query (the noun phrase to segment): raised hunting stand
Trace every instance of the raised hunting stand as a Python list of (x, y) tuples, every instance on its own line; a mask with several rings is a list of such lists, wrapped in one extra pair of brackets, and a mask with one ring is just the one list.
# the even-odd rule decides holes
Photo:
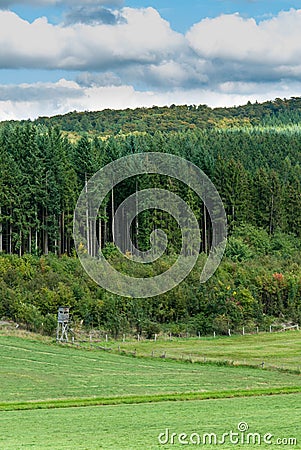
[(68, 342), (68, 337), (69, 317), (69, 307), (59, 307), (58, 312), (57, 336), (57, 341), (64, 342)]

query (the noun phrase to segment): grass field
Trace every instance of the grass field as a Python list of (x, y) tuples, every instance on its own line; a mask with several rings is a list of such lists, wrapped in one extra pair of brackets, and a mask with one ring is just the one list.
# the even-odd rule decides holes
[(161, 339), (155, 341), (144, 341), (110, 342), (106, 345), (116, 350), (119, 346), (121, 351), (129, 352), (136, 351), (137, 356), (158, 356), (166, 353), (166, 357), (182, 359), (190, 359), (201, 362), (205, 360), (216, 361), (224, 361), (233, 362), (237, 364), (258, 365), (264, 362), (266, 367), (273, 367), (297, 370), (301, 371), (301, 331), (289, 331), (277, 333), (264, 333), (249, 335), (233, 335), (230, 337), (219, 337), (179, 339), (175, 338), (165, 340)]
[(0, 402), (81, 397), (103, 397), (127, 395), (138, 395), (183, 392), (210, 391), (238, 389), (247, 389), (289, 386), (301, 386), (301, 377), (295, 374), (258, 369), (251, 369), (243, 367), (231, 367), (208, 365), (192, 364), (155, 358), (138, 358), (122, 356), (98, 350), (93, 351), (62, 347), (55, 344), (49, 345), (42, 342), (25, 340), (17, 337), (1, 336), (0, 341), (0, 350), (1, 360), (0, 375), (1, 381)]
[[(296, 446), (281, 446), (287, 448), (301, 448), (300, 416), (301, 404), (301, 377), (298, 373), (241, 366), (229, 366), (209, 364), (192, 364), (184, 360), (175, 361), (148, 356), (149, 350), (156, 344), (158, 352), (165, 351), (172, 353), (177, 357), (184, 351), (189, 355), (198, 352), (201, 356), (204, 347), (221, 361), (228, 360), (240, 361), (234, 357), (244, 353), (244, 364), (254, 364), (255, 345), (259, 354), (257, 361), (262, 360), (261, 356), (276, 353), (275, 360), (286, 360), (287, 367), (293, 370), (298, 368), (298, 351), (300, 344), (300, 333), (294, 332), (286, 334), (278, 334), (224, 338), (218, 338), (212, 343), (210, 339), (175, 341), (109, 343), (110, 346), (125, 346), (128, 352), (135, 348), (137, 353), (148, 357), (131, 357), (93, 349), (77, 349), (34, 338), (0, 334), (0, 428), (0, 449), (95, 449), (125, 449), (180, 448), (181, 444), (159, 446), (158, 435), (168, 429), (175, 433), (215, 433), (221, 438), (222, 434), (231, 430), (236, 432), (238, 423), (243, 421), (249, 424), (250, 432), (271, 433), (278, 438), (296, 438), (300, 443)], [(222, 444), (222, 448), (255, 448), (247, 445)], [(272, 448), (262, 444), (259, 448)], [(217, 448), (207, 445), (203, 448)]]
[[(246, 422), (249, 426), (249, 433), (260, 433), (262, 437), (268, 433), (275, 435), (271, 441), (275, 444), (278, 438), (296, 438), (299, 445), (293, 446), (283, 445), (276, 448), (301, 448), (301, 436), (300, 423), (301, 407), (300, 396), (294, 395), (263, 397), (183, 402), (169, 402), (154, 404), (107, 406), (31, 411), (0, 412), (0, 449), (13, 450), (34, 448), (39, 449), (105, 449), (122, 450), (169, 448), (179, 448), (183, 445), (166, 445), (159, 445), (158, 436), (168, 428), (171, 433), (185, 433), (189, 436), (196, 431), (201, 437), (205, 433), (215, 433), (220, 441), (223, 434), (232, 430), (237, 433), (239, 423)], [(227, 443), (223, 445), (208, 445), (192, 446), (199, 448), (247, 449), (262, 448), (274, 448), (275, 445), (233, 445)]]

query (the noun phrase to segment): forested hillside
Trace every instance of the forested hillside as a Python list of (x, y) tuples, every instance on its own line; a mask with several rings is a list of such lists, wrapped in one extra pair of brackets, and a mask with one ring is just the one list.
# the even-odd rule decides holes
[[(223, 333), (229, 326), (236, 328), (246, 323), (263, 324), (270, 319), (301, 321), (301, 269), (300, 265), (301, 219), (301, 129), (298, 124), (301, 117), (301, 100), (297, 98), (235, 108), (212, 109), (205, 106), (158, 108), (88, 113), (73, 113), (52, 118), (41, 118), (32, 123), (2, 123), (0, 129), (0, 281), (0, 315), (25, 323), (39, 330), (46, 317), (50, 323), (60, 303), (72, 305), (74, 317), (88, 325), (108, 327), (114, 334), (135, 327), (141, 331), (168, 325), (205, 333), (215, 329)], [(204, 286), (199, 285), (196, 271), (191, 278), (169, 293), (142, 304), (105, 293), (83, 274), (75, 257), (72, 230), (73, 211), (79, 194), (90, 176), (111, 161), (131, 153), (157, 151), (176, 154), (191, 161), (202, 169), (216, 185), (224, 202), (228, 218), (230, 236), (225, 259), (217, 274)], [(203, 204), (188, 187), (175, 180), (153, 175), (130, 178), (116, 187), (100, 208), (97, 226), (97, 236), (108, 257), (124, 271), (122, 256), (117, 254), (112, 245), (112, 215), (120, 203), (136, 190), (154, 186), (169, 189), (178, 194), (189, 204), (198, 219), (202, 233), (202, 250), (205, 254), (210, 246), (210, 221)], [(181, 235), (176, 223), (163, 212), (154, 210), (141, 213), (136, 229), (131, 230), (133, 242), (142, 249), (149, 249), (149, 236), (155, 227), (166, 231), (169, 241), (166, 254), (156, 269), (160, 271), (179, 252)], [(64, 131), (77, 132), (77, 139), (72, 141)]]
[(33, 122), (37, 125), (57, 126), (63, 131), (80, 133), (85, 132), (105, 136), (121, 133), (140, 132), (154, 133), (158, 130), (164, 132), (214, 128), (224, 128), (242, 126), (279, 126), (297, 124), (301, 121), (301, 97), (295, 97), (290, 99), (278, 99), (261, 103), (249, 103), (242, 106), (226, 108), (211, 108), (206, 105), (190, 105), (163, 107), (159, 107), (118, 110), (106, 110), (94, 112), (71, 112), (65, 115), (50, 117), (40, 117)]

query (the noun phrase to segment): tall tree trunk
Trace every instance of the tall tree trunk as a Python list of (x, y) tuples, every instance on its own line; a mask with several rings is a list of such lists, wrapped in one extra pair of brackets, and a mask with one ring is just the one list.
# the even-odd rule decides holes
[[(44, 209), (43, 207), (43, 220), (42, 220), (44, 227), (43, 226), (44, 231), (43, 236), (43, 251), (45, 255), (48, 255), (49, 251), (49, 246), (48, 227), (48, 212), (47, 205)], [(45, 197), (47, 200), (48, 196), (48, 180), (47, 176), (48, 172), (46, 172), (46, 195)]]
[(100, 216), (99, 218), (98, 228), (99, 234), (99, 250), (103, 249), (102, 248), (102, 221)]
[(47, 255), (48, 255), (49, 251), (48, 244), (48, 231), (46, 227), (44, 234), (44, 254)]
[[(58, 245), (57, 236), (55, 233), (54, 246), (54, 250), (56, 256), (58, 253)], [(54, 224), (56, 224), (56, 215), (54, 215)]]
[(203, 204), (203, 250), (205, 253), (206, 255), (208, 252), (208, 245), (207, 228), (207, 210), (204, 202)]
[(60, 229), (61, 241), (61, 252), (64, 253), (65, 253), (66, 249), (65, 248), (65, 215), (64, 211), (62, 211), (61, 216), (61, 225)]
[(23, 256), (22, 255), (22, 232), (20, 228), (19, 235), (19, 257)]
[(137, 249), (139, 246), (138, 239), (139, 241), (139, 227), (138, 210), (138, 199), (137, 195), (138, 189), (138, 180), (136, 180), (136, 207), (135, 224), (135, 244)]
[(90, 256), (91, 253), (90, 244), (90, 231), (89, 212), (88, 196), (87, 179), (87, 175), (85, 172), (85, 185), (86, 203), (86, 230), (87, 248), (87, 252)]
[(28, 253), (31, 254), (32, 250), (32, 230), (30, 226), (29, 230), (28, 243)]
[[(68, 230), (68, 227), (69, 223), (67, 223), (66, 237), (66, 241), (67, 253), (70, 257), (71, 253), (71, 249), (70, 234)], [(67, 215), (67, 222), (71, 221), (70, 220), (70, 213), (69, 209), (66, 211)]]
[(9, 232), (9, 254), (12, 254), (12, 214), (13, 216), (12, 210), (12, 206), (10, 209), (10, 215)]
[(36, 223), (34, 233), (34, 238), (35, 252), (39, 251), (38, 250), (38, 244), (39, 246), (38, 237), (38, 227), (40, 223), (40, 220), (38, 218), (38, 212), (36, 208), (35, 215)]
[(274, 217), (274, 194), (272, 194), (271, 201), (270, 219), (269, 224), (269, 231), (270, 235), (272, 235), (274, 227), (273, 225)]
[(48, 255), (49, 251), (48, 245), (49, 240), (48, 235), (48, 224), (47, 207), (45, 210), (45, 214), (43, 213), (44, 232), (44, 247), (43, 245), (44, 250), (44, 254), (47, 255)]
[(112, 237), (112, 241), (113, 243), (113, 238), (114, 222), (114, 215), (115, 211), (114, 200), (114, 188), (112, 188), (111, 195), (111, 220), (112, 224), (111, 222)]
[(92, 222), (89, 218), (89, 236), (88, 234), (89, 240), (89, 249), (90, 249), (89, 253), (92, 257), (93, 255), (93, 246), (92, 237), (93, 231), (92, 226)]
[[(2, 218), (0, 218), (0, 252), (4, 251), (3, 250), (3, 231), (2, 233), (3, 229)], [(2, 209), (0, 205), (0, 217), (2, 214)]]
[(103, 245), (105, 246), (107, 241), (107, 221), (105, 218), (104, 223), (104, 241)]
[(90, 226), (91, 232), (91, 240), (92, 254), (93, 258), (96, 254), (96, 221), (91, 220)]
[(58, 221), (58, 242), (57, 240), (58, 255), (61, 256), (62, 250), (61, 234), (62, 222), (62, 218), (61, 214), (59, 214)]
[(8, 251), (9, 249), (9, 254), (12, 254), (12, 225), (10, 222), (9, 227), (9, 247)]

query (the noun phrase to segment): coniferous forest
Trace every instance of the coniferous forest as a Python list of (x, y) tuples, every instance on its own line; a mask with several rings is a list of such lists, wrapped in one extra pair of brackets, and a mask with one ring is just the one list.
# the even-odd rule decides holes
[[(243, 326), (251, 331), (258, 327), (265, 329), (273, 323), (301, 323), (301, 99), (295, 98), (259, 104), (248, 104), (242, 107), (212, 109), (206, 106), (176, 106), (146, 109), (76, 113), (30, 121), (0, 123), (0, 316), (23, 324), (29, 329), (50, 334), (55, 330), (57, 306), (70, 306), (74, 322), (108, 331), (114, 336), (129, 332), (143, 333), (148, 337), (165, 330), (175, 334), (186, 332), (208, 334), (214, 331), (222, 334), (231, 329), (238, 332)], [(186, 280), (171, 291), (148, 300), (123, 298), (105, 291), (88, 278), (76, 257), (72, 235), (74, 207), (87, 179), (108, 163), (128, 154), (155, 151), (175, 154), (193, 162), (206, 173), (218, 189), (227, 213), (229, 237), (225, 257), (216, 274), (204, 285), (199, 284), (200, 270), (211, 243), (210, 220), (204, 206), (194, 192), (176, 180), (156, 175), (143, 175), (130, 178), (114, 188), (100, 208), (97, 223), (97, 237), (106, 256), (118, 270), (127, 272), (122, 256), (112, 243), (112, 216), (123, 200), (136, 191), (150, 187), (159, 187), (176, 193), (188, 203), (198, 220), (202, 234), (202, 251), (198, 264)], [(130, 232), (133, 241), (142, 251), (149, 248), (149, 237), (154, 228), (162, 228), (169, 238), (166, 254), (148, 269), (147, 276), (164, 271), (181, 249), (181, 234), (176, 222), (161, 210), (142, 212)]]

